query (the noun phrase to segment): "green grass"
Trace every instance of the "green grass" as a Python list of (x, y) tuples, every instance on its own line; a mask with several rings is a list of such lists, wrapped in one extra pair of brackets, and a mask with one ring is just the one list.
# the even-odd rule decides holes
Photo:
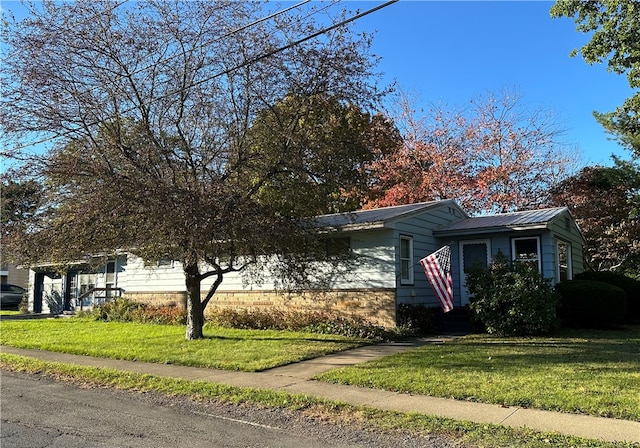
[(457, 399), (574, 413), (579, 413), (640, 421), (640, 326), (630, 326), (620, 331), (566, 331), (557, 337), (515, 338), (504, 338), (481, 335), (472, 335), (441, 344), (435, 344), (374, 361), (332, 371), (319, 375), (317, 379), (338, 383)]
[(0, 369), (50, 376), (60, 381), (80, 384), (84, 387), (110, 387), (142, 393), (151, 391), (173, 396), (187, 397), (199, 401), (217, 401), (233, 403), (247, 403), (294, 410), (318, 421), (347, 425), (358, 425), (364, 428), (372, 428), (448, 437), (454, 440), (453, 444), (460, 442), (470, 445), (487, 447), (540, 448), (545, 447), (640, 448), (640, 443), (612, 443), (551, 433), (538, 432), (527, 428), (512, 428), (490, 424), (480, 424), (427, 415), (384, 411), (364, 406), (354, 406), (344, 403), (310, 397), (306, 395), (251, 388), (243, 388), (199, 381), (157, 377), (150, 375), (92, 367), (75, 366), (43, 361), (31, 358), (0, 353)]
[(185, 340), (185, 327), (179, 326), (110, 322), (102, 322), (76, 318), (18, 320), (2, 321), (0, 325), (0, 344), (11, 346), (109, 358), (205, 367), (231, 370), (258, 371), (363, 345), (366, 341), (334, 335), (323, 335), (299, 332), (259, 330), (239, 330), (205, 327), (205, 339), (190, 341)]
[(3, 316), (7, 315), (7, 316), (11, 315), (15, 315), (20, 314), (20, 311), (16, 310), (4, 310), (0, 309), (0, 316)]

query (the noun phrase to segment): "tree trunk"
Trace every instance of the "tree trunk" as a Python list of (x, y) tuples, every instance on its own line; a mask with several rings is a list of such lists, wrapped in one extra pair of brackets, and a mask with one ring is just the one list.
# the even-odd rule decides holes
[(186, 337), (187, 340), (203, 339), (204, 311), (201, 300), (201, 280), (197, 264), (195, 265), (186, 265), (184, 271), (186, 280), (187, 296), (187, 310)]

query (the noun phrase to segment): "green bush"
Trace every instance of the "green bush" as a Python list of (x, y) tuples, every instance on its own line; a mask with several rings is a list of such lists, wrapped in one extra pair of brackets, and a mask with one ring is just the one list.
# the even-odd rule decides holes
[(125, 297), (115, 297), (110, 300), (99, 305), (93, 307), (89, 314), (91, 316), (96, 320), (109, 321), (126, 322), (139, 321), (144, 304), (139, 303)]
[(528, 263), (510, 263), (502, 253), (498, 253), (488, 268), (473, 268), (467, 278), (467, 285), (472, 296), (469, 303), (470, 317), (483, 326), (488, 333), (505, 336), (524, 335), (535, 335), (549, 333), (557, 327), (556, 309), (560, 297), (551, 286), (550, 281), (541, 276), (535, 265)]
[(564, 322), (570, 326), (586, 328), (607, 328), (624, 321), (626, 316), (627, 298), (624, 290), (614, 285), (608, 283), (586, 280), (572, 280), (560, 283), (556, 287), (561, 296), (559, 315)]
[(608, 271), (587, 271), (575, 276), (575, 280), (580, 280), (597, 281), (614, 285), (624, 290), (627, 295), (627, 320), (633, 320), (640, 319), (640, 281), (621, 274)]
[(18, 309), (20, 314), (29, 314), (30, 312), (29, 308), (28, 297), (26, 293), (23, 297), (18, 307)]
[(184, 308), (175, 306), (151, 306), (123, 297), (116, 297), (108, 301), (95, 307), (86, 314), (92, 317), (96, 320), (108, 321), (150, 323), (177, 325), (186, 323), (186, 311)]
[(398, 305), (397, 314), (397, 323), (400, 327), (404, 327), (424, 334), (435, 332), (435, 317), (433, 309), (427, 307), (423, 305), (414, 305), (412, 304), (402, 303)]

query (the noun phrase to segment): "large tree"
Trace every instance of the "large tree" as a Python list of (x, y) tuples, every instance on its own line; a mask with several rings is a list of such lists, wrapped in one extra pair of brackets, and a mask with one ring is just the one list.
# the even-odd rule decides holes
[[(290, 95), (270, 109), (259, 114), (251, 129), (254, 152), (261, 154), (260, 169), (275, 163), (292, 174), (272, 179), (262, 187), (261, 201), (281, 201), (290, 209), (301, 208), (306, 212), (310, 206), (319, 214), (352, 211), (360, 207), (359, 197), (369, 189), (371, 180), (370, 172), (365, 168), (381, 155), (394, 150), (400, 143), (400, 136), (393, 123), (381, 114), (370, 115), (352, 104), (343, 104), (335, 98), (316, 95), (304, 97)], [(308, 201), (304, 204), (299, 203), (301, 195)], [(291, 152), (291, 147), (296, 148), (297, 152)]]
[[(131, 250), (149, 260), (169, 256), (182, 263), (186, 279), (188, 319), (186, 339), (203, 337), (204, 310), (227, 273), (245, 269), (247, 265), (274, 254), (288, 254), (286, 264), (299, 279), (305, 278), (295, 260), (322, 254), (320, 237), (307, 218), (330, 209), (336, 197), (325, 195), (337, 185), (351, 186), (368, 148), (348, 134), (354, 130), (337, 119), (316, 139), (318, 143), (335, 131), (346, 139), (334, 142), (333, 152), (324, 144), (309, 145), (304, 124), (286, 128), (281, 111), (288, 98), (327, 98), (334, 112), (341, 113), (336, 102), (365, 108), (379, 99), (369, 37), (353, 35), (348, 25), (325, 30), (327, 16), (317, 12), (333, 5), (313, 4), (304, 12), (293, 10), (267, 17), (267, 5), (258, 2), (164, 1), (115, 2), (103, 0), (71, 3), (47, 2), (31, 9), (29, 17), (5, 28), (6, 56), (3, 63), (2, 129), (8, 137), (48, 132), (56, 144), (48, 154), (33, 159), (27, 170), (45, 182), (49, 208), (43, 208), (23, 239), (22, 253), (28, 260), (63, 262), (94, 253), (111, 253), (119, 249)], [(290, 108), (286, 121), (290, 124), (305, 122), (314, 112), (313, 107)], [(340, 161), (340, 170), (327, 172), (319, 162), (333, 159)], [(201, 282), (212, 277), (212, 287), (201, 297)], [(280, 123), (277, 137), (267, 135), (271, 123)], [(306, 187), (295, 191), (288, 189), (294, 179)], [(333, 18), (336, 23), (345, 19), (346, 11)], [(284, 191), (272, 187), (279, 183), (288, 188)]]
[(611, 167), (596, 166), (583, 168), (579, 173), (566, 179), (552, 191), (555, 204), (568, 206), (574, 215), (586, 239), (585, 252), (587, 265), (594, 270), (616, 270), (636, 276), (640, 275), (640, 207), (640, 171), (638, 163), (614, 159), (615, 164)]
[(376, 180), (371, 193), (367, 199), (369, 206), (394, 205), (402, 203), (443, 199), (455, 199), (472, 213), (493, 213), (535, 208), (549, 204), (549, 190), (573, 169), (570, 147), (562, 141), (562, 131), (556, 118), (547, 110), (527, 107), (517, 93), (506, 91), (501, 94), (475, 98), (466, 110), (453, 109), (440, 105), (428, 111), (426, 115), (420, 115), (412, 108), (412, 98), (402, 96), (399, 111), (394, 118), (402, 133), (403, 143), (396, 151), (382, 155), (369, 165)]
[[(640, 156), (640, 90), (640, 29), (640, 6), (636, 0), (558, 0), (552, 7), (550, 12), (552, 17), (565, 17), (574, 19), (577, 30), (590, 35), (590, 40), (579, 50), (585, 61), (590, 64), (607, 62), (608, 70), (620, 74), (626, 74), (629, 86), (636, 91), (614, 111), (605, 113), (594, 112), (596, 119), (624, 145)], [(578, 50), (574, 49), (571, 56), (578, 55)]]

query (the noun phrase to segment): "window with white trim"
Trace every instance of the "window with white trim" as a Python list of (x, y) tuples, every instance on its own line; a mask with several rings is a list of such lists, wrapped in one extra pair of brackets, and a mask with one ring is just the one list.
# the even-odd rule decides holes
[(560, 282), (570, 280), (572, 279), (572, 271), (571, 248), (570, 244), (564, 241), (558, 240), (557, 243), (557, 251), (556, 249), (557, 258), (556, 262), (557, 268), (557, 281)]
[(512, 260), (516, 262), (526, 262), (534, 264), (537, 266), (539, 272), (541, 272), (540, 239), (539, 237), (521, 237), (521, 238), (512, 238)]
[(414, 284), (414, 273), (413, 250), (413, 238), (408, 236), (400, 236), (400, 276), (401, 284)]

